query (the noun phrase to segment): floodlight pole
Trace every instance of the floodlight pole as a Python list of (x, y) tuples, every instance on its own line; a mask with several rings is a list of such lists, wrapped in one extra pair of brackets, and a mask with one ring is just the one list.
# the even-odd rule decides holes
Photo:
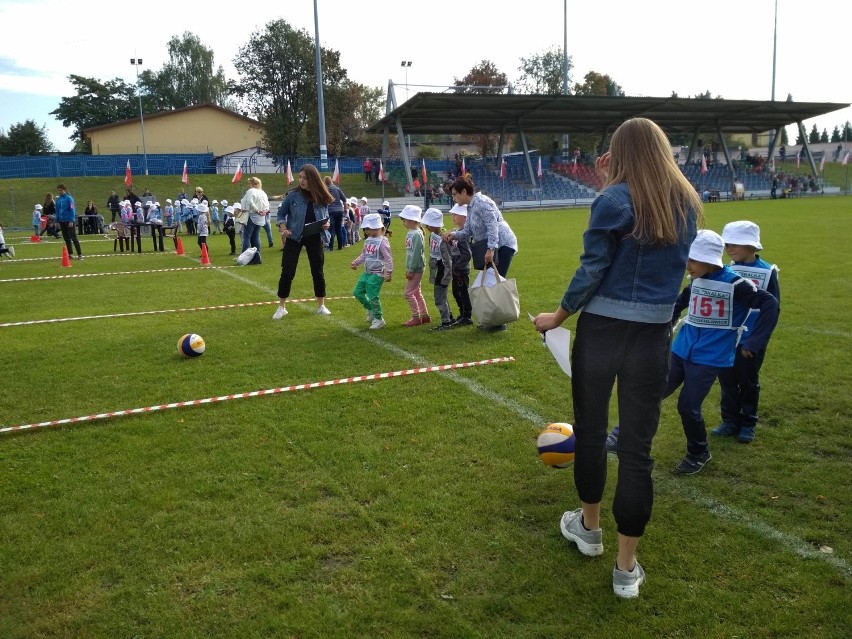
[[(408, 72), (408, 69), (411, 67), (413, 62), (409, 60), (410, 61), (403, 60), (400, 65), (405, 69), (406, 101), (408, 101), (409, 97)], [(409, 158), (411, 157), (410, 144), (410, 134), (407, 134), (407, 140), (408, 154)], [(410, 166), (409, 169), (410, 172)]]
[[(567, 28), (567, 0), (564, 0), (564, 33), (563, 56), (563, 95), (569, 95), (568, 84), (568, 62), (567, 45), (568, 41)], [(562, 143), (562, 159), (566, 161), (570, 154), (570, 141), (568, 133), (564, 133)]]
[(318, 30), (318, 17), (317, 0), (314, 0), (315, 36), (315, 53), (316, 79), (318, 102), (318, 110), (320, 145), (320, 165), (319, 169), (322, 171), (328, 170), (327, 142), (326, 135), (324, 107), (320, 44)]
[(138, 66), (142, 64), (143, 62), (141, 58), (131, 58), (130, 63), (135, 66), (136, 74), (136, 87), (139, 104), (140, 120), (141, 132), (143, 147), (143, 169), (146, 176), (148, 175), (147, 155), (144, 128), (144, 121), (140, 88), (139, 85), (139, 81)]

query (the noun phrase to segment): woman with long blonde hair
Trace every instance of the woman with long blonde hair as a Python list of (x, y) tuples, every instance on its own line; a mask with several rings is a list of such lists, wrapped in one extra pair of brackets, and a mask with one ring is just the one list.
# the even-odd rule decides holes
[(610, 151), (597, 159), (595, 167), (605, 186), (592, 205), (580, 263), (556, 311), (538, 315), (533, 323), (541, 333), (561, 325), (570, 316), (579, 312), (572, 354), (572, 393), (576, 442), (574, 479), (582, 507), (562, 514), (560, 532), (584, 554), (592, 557), (603, 554), (600, 512), (607, 472), (606, 447), (610, 398), (616, 379), (620, 428), (617, 453), (619, 461), (613, 511), (618, 531), (618, 546), (613, 573), (613, 590), (618, 597), (636, 597), (645, 578), (642, 566), (636, 561), (635, 550), (652, 513), (653, 495), (651, 445), (658, 426), (668, 368), (673, 307), (679, 294), (690, 247), (702, 218), (701, 200), (674, 162), (669, 142), (659, 126), (644, 117), (625, 121), (612, 136)]

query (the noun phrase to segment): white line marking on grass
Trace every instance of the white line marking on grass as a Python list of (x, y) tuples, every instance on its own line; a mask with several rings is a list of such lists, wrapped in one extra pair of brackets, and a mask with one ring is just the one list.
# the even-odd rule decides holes
[(209, 266), (169, 268), (163, 269), (153, 269), (122, 272), (113, 272), (91, 273), (50, 276), (44, 276), (24, 278), (18, 278), (0, 279), (0, 283), (13, 282), (36, 281), (67, 279), (119, 275), (132, 275), (153, 273), (198, 270), (213, 270), (237, 268), (237, 265), (229, 266), (217, 266), (211, 265)]
[[(278, 304), (278, 300), (228, 304), (200, 307), (192, 307), (172, 309), (142, 311), (86, 316), (60, 318), (0, 323), (0, 328), (7, 327), (67, 322), (85, 320), (136, 316), (214, 310), (232, 309), (266, 305)], [(288, 303), (298, 303), (316, 301), (316, 298), (302, 298), (304, 299), (288, 300)], [(332, 300), (355, 299), (351, 296), (327, 297), (326, 299)]]
[(669, 492), (681, 497), (690, 502), (699, 505), (722, 519), (742, 525), (768, 539), (778, 542), (797, 555), (805, 559), (815, 559), (823, 561), (831, 565), (848, 578), (852, 578), (852, 567), (845, 559), (820, 551), (796, 536), (778, 530), (755, 517), (738, 509), (721, 503), (717, 500), (708, 496), (687, 481), (677, 481), (667, 478), (659, 479), (655, 481)]

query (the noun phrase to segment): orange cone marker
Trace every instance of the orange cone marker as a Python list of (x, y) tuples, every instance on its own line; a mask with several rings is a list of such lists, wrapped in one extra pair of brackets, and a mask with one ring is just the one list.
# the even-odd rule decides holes
[(206, 244), (202, 244), (201, 253), (201, 265), (211, 265), (211, 261), (210, 261), (208, 253)]
[(184, 255), (184, 251), (181, 238), (177, 236), (177, 248), (176, 253), (179, 257)]
[(64, 268), (70, 268), (71, 264), (70, 257), (66, 246), (62, 246), (62, 257), (61, 266)]

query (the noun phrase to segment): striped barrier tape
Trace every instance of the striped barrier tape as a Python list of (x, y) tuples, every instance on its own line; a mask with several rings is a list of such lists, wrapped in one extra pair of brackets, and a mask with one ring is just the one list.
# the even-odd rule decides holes
[(514, 361), (514, 357), (509, 356), (470, 362), (438, 365), (380, 373), (369, 374), (331, 380), (219, 396), (130, 409), (119, 410), (96, 414), (14, 426), (0, 428), (0, 435), (18, 431), (100, 420), (136, 414), (146, 413), (182, 407), (216, 403), (231, 400), (277, 394), (345, 384), (406, 376), (423, 373), (439, 372)]
[(49, 276), (43, 276), (23, 278), (16, 278), (0, 279), (0, 283), (15, 282), (52, 280), (69, 279), (91, 277), (117, 275), (129, 275), (153, 273), (211, 269), (239, 268), (239, 265), (230, 265), (222, 266), (208, 265), (210, 266), (187, 267), (141, 270), (136, 271), (120, 272), (89, 273)]

